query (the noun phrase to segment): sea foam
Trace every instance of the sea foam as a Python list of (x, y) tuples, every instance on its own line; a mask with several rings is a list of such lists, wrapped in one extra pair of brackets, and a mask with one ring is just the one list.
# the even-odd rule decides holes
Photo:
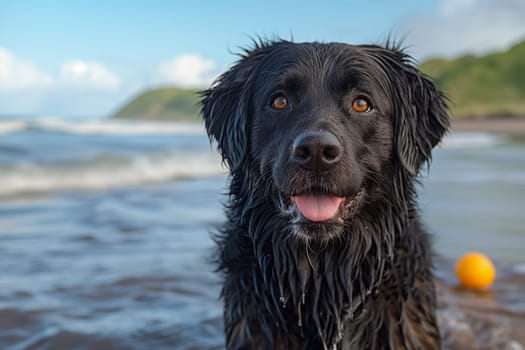
[(205, 133), (203, 125), (197, 122), (152, 121), (105, 120), (79, 120), (51, 117), (42, 117), (42, 118), (27, 120), (0, 120), (0, 134), (7, 134), (25, 131), (26, 130), (37, 130), (47, 132), (56, 132), (81, 135), (133, 135), (156, 134), (170, 134), (201, 135)]
[(0, 167), (0, 197), (15, 196), (21, 194), (51, 192), (63, 190), (96, 190), (114, 187), (166, 181), (184, 178), (195, 178), (225, 174), (226, 170), (222, 166), (219, 156), (215, 152), (210, 151), (170, 151), (145, 154), (137, 154), (129, 157), (112, 154), (102, 154), (85, 160), (56, 163), (29, 163), (4, 166)]
[(474, 148), (489, 147), (500, 144), (506, 142), (506, 138), (504, 135), (488, 133), (478, 132), (454, 132), (445, 136), (441, 144), (441, 147), (446, 148)]

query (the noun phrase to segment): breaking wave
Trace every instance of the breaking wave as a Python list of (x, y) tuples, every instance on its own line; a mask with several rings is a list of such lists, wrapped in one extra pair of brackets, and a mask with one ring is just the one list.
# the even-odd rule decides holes
[(146, 121), (128, 121), (106, 120), (82, 121), (68, 121), (56, 118), (42, 118), (44, 119), (26, 120), (0, 120), (0, 134), (8, 134), (30, 130), (34, 130), (65, 133), (81, 135), (97, 134), (108, 135), (130, 135), (153, 134), (175, 134), (198, 135), (204, 134), (204, 128), (201, 123), (193, 122)]
[(442, 147), (447, 148), (475, 148), (488, 147), (504, 143), (506, 142), (506, 137), (503, 135), (489, 133), (477, 132), (457, 132), (446, 135), (441, 144)]
[(0, 197), (14, 196), (20, 194), (51, 192), (63, 190), (94, 190), (115, 187), (173, 180), (183, 178), (191, 178), (220, 175), (226, 172), (222, 166), (219, 156), (210, 150), (206, 152), (186, 151), (174, 151), (126, 156), (111, 154), (101, 154), (94, 157), (78, 161), (67, 161), (47, 163), (33, 163), (0, 165)]

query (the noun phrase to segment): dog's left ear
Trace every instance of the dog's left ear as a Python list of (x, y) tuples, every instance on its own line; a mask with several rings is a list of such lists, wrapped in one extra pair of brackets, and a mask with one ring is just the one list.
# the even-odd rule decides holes
[(410, 57), (398, 48), (378, 50), (380, 60), (391, 69), (385, 69), (390, 76), (392, 92), (394, 99), (394, 132), (395, 150), (403, 166), (411, 175), (416, 176), (423, 164), (431, 159), (431, 151), (437, 145), (448, 130), (450, 123), (448, 109), (445, 97), (427, 77), (416, 69)]
[(249, 110), (254, 76), (258, 64), (261, 48), (257, 47), (253, 50), (247, 51), (235, 65), (217, 79), (211, 88), (201, 93), (201, 110), (209, 137), (217, 141), (219, 150), (223, 158), (232, 172), (244, 163), (244, 159), (248, 153), (248, 138)]

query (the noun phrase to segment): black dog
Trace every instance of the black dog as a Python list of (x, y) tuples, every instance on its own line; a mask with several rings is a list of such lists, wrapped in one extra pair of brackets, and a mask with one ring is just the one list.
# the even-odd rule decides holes
[(202, 108), (207, 131), (214, 140), (231, 172), (229, 198), (226, 206), (227, 220), (217, 238), (220, 252), (219, 262), (225, 278), (222, 293), (225, 302), (224, 317), (227, 349), (436, 349), (441, 346), (435, 315), (436, 296), (433, 283), (430, 242), (418, 219), (415, 188), (415, 179), (420, 169), (430, 158), (433, 147), (439, 142), (449, 126), (448, 112), (443, 96), (427, 78), (418, 72), (407, 55), (397, 47), (357, 46), (335, 43), (297, 43), (278, 41), (257, 43), (203, 95)]

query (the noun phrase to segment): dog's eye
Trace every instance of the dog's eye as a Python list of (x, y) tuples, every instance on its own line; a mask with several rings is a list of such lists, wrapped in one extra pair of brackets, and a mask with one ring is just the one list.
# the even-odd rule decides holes
[(369, 103), (366, 99), (362, 98), (356, 98), (353, 102), (352, 104), (352, 108), (355, 112), (362, 113), (370, 111), (371, 108)]
[(284, 95), (280, 94), (280, 95), (275, 96), (272, 101), (271, 105), (274, 109), (281, 110), (286, 108), (287, 106), (288, 108), (288, 101), (286, 97)]

